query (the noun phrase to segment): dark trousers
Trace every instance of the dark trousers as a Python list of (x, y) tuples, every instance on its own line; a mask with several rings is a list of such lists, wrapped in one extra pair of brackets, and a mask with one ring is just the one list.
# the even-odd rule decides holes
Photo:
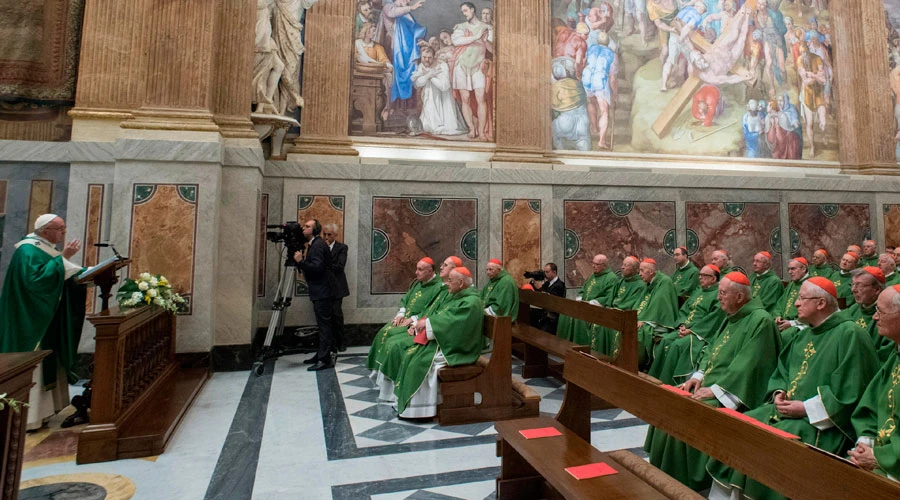
[(332, 326), (332, 299), (312, 300), (315, 317), (319, 332), (318, 338), (319, 342), (317, 354), (317, 358), (323, 361), (328, 360), (332, 352), (336, 350), (335, 341)]
[(346, 346), (344, 335), (344, 316), (342, 310), (342, 298), (335, 298), (332, 302), (332, 330), (335, 343), (335, 346), (339, 349)]

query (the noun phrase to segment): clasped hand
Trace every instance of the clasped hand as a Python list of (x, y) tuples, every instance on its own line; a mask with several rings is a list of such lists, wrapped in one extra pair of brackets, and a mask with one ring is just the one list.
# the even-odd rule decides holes
[(860, 443), (858, 443), (855, 448), (850, 450), (848, 454), (850, 460), (857, 465), (862, 468), (870, 471), (876, 468), (878, 464), (874, 454), (873, 448), (867, 445)]
[(679, 387), (682, 389), (692, 393), (692, 399), (698, 400), (714, 398), (715, 396), (711, 389), (707, 387), (701, 387), (701, 380), (693, 378), (691, 378)]
[(774, 402), (776, 410), (780, 415), (791, 418), (800, 418), (808, 416), (802, 401), (786, 399), (784, 392), (777, 392), (774, 397)]

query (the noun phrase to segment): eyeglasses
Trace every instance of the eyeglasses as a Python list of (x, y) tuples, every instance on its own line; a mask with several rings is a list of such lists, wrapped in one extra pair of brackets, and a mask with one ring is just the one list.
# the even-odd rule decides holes
[(704, 277), (712, 278), (716, 278), (716, 276), (712, 274), (703, 273), (699, 273), (699, 276)]
[(820, 297), (806, 297), (800, 296), (799, 295), (798, 300), (820, 300), (824, 298)]

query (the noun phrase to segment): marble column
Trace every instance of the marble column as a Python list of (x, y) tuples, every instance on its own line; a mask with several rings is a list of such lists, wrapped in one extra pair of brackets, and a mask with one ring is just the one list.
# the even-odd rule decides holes
[(151, 0), (91, 0), (85, 6), (76, 90), (75, 106), (69, 113), (73, 120), (72, 141), (113, 141), (118, 134), (119, 122), (132, 118), (131, 111), (143, 103), (147, 79), (145, 54), (150, 40), (147, 29), (150, 20), (155, 14), (150, 8)]
[(546, 156), (551, 146), (550, 113), (550, 62), (551, 56), (549, 3), (544, 0), (497, 0), (495, 9), (497, 30), (495, 51), (496, 63), (496, 151), (493, 162), (530, 162), (545, 163), (550, 161)]
[(881, 0), (862, 0), (850, 2), (831, 2), (834, 46), (834, 82), (838, 105), (840, 152), (840, 160), (844, 173), (856, 173), (897, 175), (900, 171), (896, 164), (893, 116), (889, 98), (887, 36), (884, 7)]
[(214, 120), (219, 126), (221, 135), (226, 138), (247, 138), (254, 139), (258, 136), (249, 117), (252, 95), (252, 77), (253, 73), (255, 25), (251, 20), (255, 19), (255, 2), (244, 0), (224, 0), (217, 11), (219, 28), (216, 33), (215, 52), (214, 99), (213, 104)]
[(301, 136), (295, 140), (295, 145), (289, 149), (289, 153), (345, 155), (358, 155), (357, 151), (351, 148), (348, 136), (349, 125), (350, 57), (355, 0), (326, 0), (317, 3), (307, 11), (305, 23), (305, 42), (306, 50), (304, 54), (302, 88), (305, 104), (301, 112)]
[(219, 132), (219, 127), (213, 120), (214, 85), (217, 37), (220, 2), (213, 0), (151, 0), (150, 5), (152, 16), (147, 26), (148, 38), (146, 65), (146, 90), (141, 107), (133, 111), (134, 119), (123, 122), (121, 126), (126, 129), (207, 132)]

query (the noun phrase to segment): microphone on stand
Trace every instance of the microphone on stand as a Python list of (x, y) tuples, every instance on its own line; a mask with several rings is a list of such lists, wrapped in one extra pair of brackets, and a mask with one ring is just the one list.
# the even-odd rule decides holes
[(118, 259), (122, 259), (122, 256), (118, 253), (113, 244), (109, 243), (95, 243), (94, 246), (104, 248), (109, 247)]

